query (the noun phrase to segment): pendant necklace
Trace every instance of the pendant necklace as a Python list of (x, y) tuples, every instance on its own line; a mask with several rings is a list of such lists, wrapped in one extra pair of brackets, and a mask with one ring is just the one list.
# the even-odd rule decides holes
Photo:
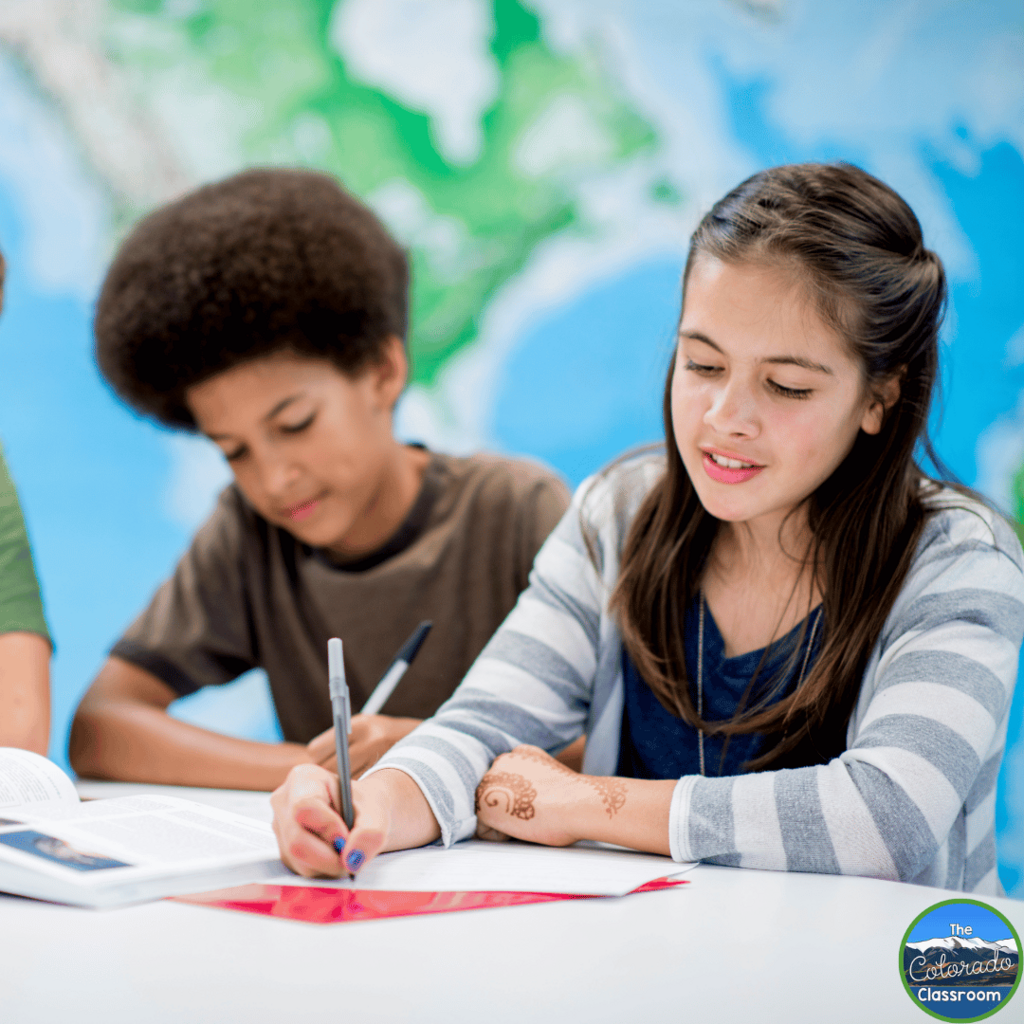
[[(698, 660), (697, 667), (697, 710), (698, 718), (703, 722), (703, 651), (705, 608), (705, 600), (701, 589), (699, 596)], [(809, 640), (796, 686), (797, 691), (803, 682), (816, 633), (821, 617), (823, 605), (819, 607), (813, 621)], [(704, 733), (702, 728), (698, 728), (698, 746), (700, 775), (705, 776), (705, 766)]]

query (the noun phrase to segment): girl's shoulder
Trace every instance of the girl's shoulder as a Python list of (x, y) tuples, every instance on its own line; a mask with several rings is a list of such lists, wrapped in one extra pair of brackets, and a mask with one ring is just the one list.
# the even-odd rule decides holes
[(922, 479), (922, 500), (928, 515), (918, 546), (916, 562), (923, 560), (958, 558), (978, 560), (979, 557), (989, 556), (1000, 561), (1005, 559), (1020, 572), (1024, 572), (1024, 553), (1016, 532), (1003, 516), (979, 498), (949, 486), (927, 479)]
[(576, 490), (573, 501), (582, 520), (592, 528), (601, 532), (610, 529), (617, 533), (624, 533), (645, 498), (664, 475), (666, 463), (663, 449), (659, 446), (621, 457), (597, 473), (585, 479)]
[(1002, 516), (981, 500), (956, 489), (924, 480), (922, 497), (928, 515), (917, 544), (911, 566), (891, 610), (884, 634), (892, 638), (921, 627), (921, 623), (965, 618), (1002, 623), (1000, 629), (1010, 636), (1024, 631), (1024, 553), (1013, 529)]

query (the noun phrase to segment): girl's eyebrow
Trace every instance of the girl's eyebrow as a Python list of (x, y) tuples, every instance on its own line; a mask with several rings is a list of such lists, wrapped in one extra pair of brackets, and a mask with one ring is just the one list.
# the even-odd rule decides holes
[[(814, 372), (834, 375), (834, 371), (826, 365), (798, 356), (790, 355), (767, 356), (761, 361), (773, 365), (791, 365)], [(680, 336), (697, 341), (707, 345), (722, 355), (727, 354), (714, 341), (700, 331), (691, 330), (679, 331)]]

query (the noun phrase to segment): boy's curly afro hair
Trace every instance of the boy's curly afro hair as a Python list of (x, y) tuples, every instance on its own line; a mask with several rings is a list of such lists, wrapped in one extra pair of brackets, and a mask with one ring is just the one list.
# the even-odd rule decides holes
[(406, 256), (373, 213), (324, 173), (290, 169), (254, 169), (203, 187), (145, 217), (122, 244), (104, 281), (95, 315), (96, 357), (100, 369), (117, 393), (138, 411), (172, 426), (196, 429), (184, 397), (188, 387), (239, 364), (283, 350), (331, 360), (342, 372), (356, 373), (380, 357), (389, 337), (407, 335), (408, 267)]

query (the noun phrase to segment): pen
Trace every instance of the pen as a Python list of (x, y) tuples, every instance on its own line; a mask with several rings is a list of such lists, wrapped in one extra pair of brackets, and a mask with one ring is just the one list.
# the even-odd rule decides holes
[(342, 817), (348, 830), (353, 827), (354, 815), (351, 787), (351, 770), (349, 758), (348, 739), (351, 727), (350, 700), (344, 670), (342, 641), (338, 638), (330, 638), (328, 644), (329, 692), (333, 712), (337, 762), (340, 787)]
[(413, 633), (397, 653), (393, 661), (361, 709), (361, 714), (377, 714), (383, 706), (416, 656), (432, 626), (432, 621), (423, 621), (416, 628)]

